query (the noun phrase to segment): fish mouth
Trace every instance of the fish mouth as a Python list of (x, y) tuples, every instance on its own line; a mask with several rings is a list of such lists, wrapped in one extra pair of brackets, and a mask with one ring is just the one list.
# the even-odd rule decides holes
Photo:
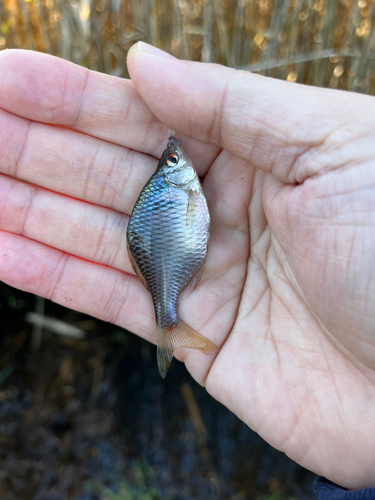
[(175, 153), (179, 147), (180, 149), (182, 145), (181, 143), (181, 140), (176, 139), (174, 136), (170, 136), (168, 141), (167, 148), (168, 152)]

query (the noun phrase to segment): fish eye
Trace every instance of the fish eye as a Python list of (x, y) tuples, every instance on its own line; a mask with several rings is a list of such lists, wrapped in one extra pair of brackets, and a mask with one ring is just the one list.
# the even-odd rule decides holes
[(168, 157), (166, 162), (168, 166), (173, 166), (177, 165), (178, 161), (179, 161), (179, 157), (175, 154), (170, 154)]

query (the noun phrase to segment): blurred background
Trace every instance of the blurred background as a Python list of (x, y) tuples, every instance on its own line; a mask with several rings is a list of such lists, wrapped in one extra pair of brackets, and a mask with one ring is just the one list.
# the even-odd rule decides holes
[[(313, 476), (273, 449), (192, 381), (184, 366), (175, 361), (164, 382), (157, 373), (155, 348), (126, 331), (0, 283), (0, 500), (175, 500), (311, 499)], [(182, 58), (227, 65), (294, 82), (375, 94), (375, 0), (81, 0), (0, 0), (0, 49), (23, 48), (54, 54), (91, 69), (127, 78), (126, 55), (130, 46), (141, 39)]]
[(345, 89), (373, 94), (375, 90), (374, 71), (375, 65), (374, 0), (111, 0), (0, 0), (0, 49), (19, 47), (51, 53), (97, 71), (127, 77), (126, 54), (130, 46), (141, 39), (165, 50), (180, 58), (218, 63), (237, 68), (241, 68), (278, 78), (321, 86)]

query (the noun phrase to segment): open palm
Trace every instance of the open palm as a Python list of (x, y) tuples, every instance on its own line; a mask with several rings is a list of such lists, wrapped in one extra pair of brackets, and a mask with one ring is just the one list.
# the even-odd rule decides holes
[(196, 290), (182, 298), (179, 310), (181, 318), (221, 347), (216, 357), (182, 349), (175, 354), (184, 360), (190, 372), (207, 390), (271, 443), (304, 466), (350, 488), (374, 484), (375, 390), (375, 277), (372, 264), (375, 258), (375, 174), (373, 145), (375, 129), (374, 104), (371, 98), (308, 88), (207, 65), (182, 62), (142, 50), (129, 54), (129, 71), (145, 106), (131, 82), (90, 72), (59, 59), (19, 50), (0, 53), (0, 279), (10, 284), (124, 327), (154, 342), (157, 337), (151, 298), (133, 273), (126, 253), (126, 228), (129, 214), (143, 185), (155, 169), (170, 132), (161, 122), (178, 132), (203, 181), (213, 223), (204, 277)]

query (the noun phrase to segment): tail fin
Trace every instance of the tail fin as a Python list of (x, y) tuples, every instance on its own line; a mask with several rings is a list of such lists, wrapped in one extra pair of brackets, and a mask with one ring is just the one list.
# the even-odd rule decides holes
[(173, 327), (165, 327), (161, 329), (158, 336), (157, 361), (160, 375), (165, 378), (173, 357), (174, 350), (179, 347), (185, 347), (194, 349), (198, 349), (206, 354), (210, 354), (216, 351), (218, 347), (181, 320), (179, 324)]

